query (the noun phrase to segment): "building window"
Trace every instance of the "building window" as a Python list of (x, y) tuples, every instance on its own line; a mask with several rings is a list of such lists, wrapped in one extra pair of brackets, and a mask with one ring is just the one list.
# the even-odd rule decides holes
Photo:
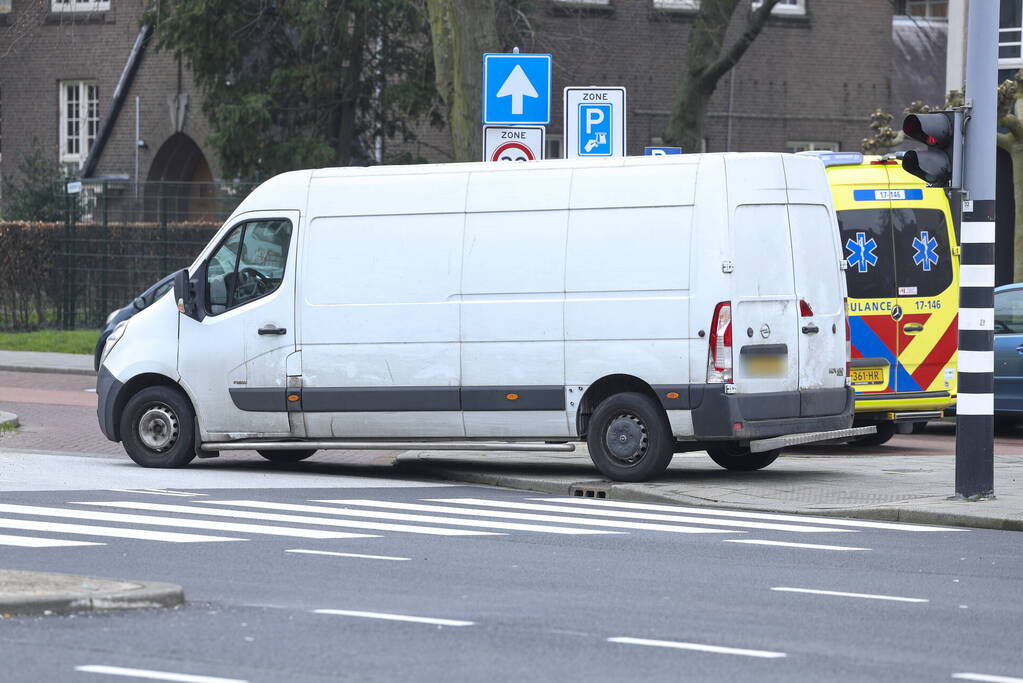
[(562, 159), (562, 135), (547, 135), (545, 141), (545, 159)]
[(700, 4), (700, 0), (653, 0), (653, 7), (658, 10), (679, 11), (695, 11), (699, 10)]
[(829, 151), (836, 152), (840, 151), (840, 146), (838, 142), (816, 141), (788, 141), (786, 144), (786, 151), (790, 153), (796, 153), (806, 151)]
[[(779, 0), (772, 10), (772, 14), (777, 15), (794, 15), (801, 16), (806, 14), (806, 0)], [(754, 11), (759, 8), (761, 4), (761, 0), (752, 0), (752, 8)]]
[(905, 0), (905, 8), (904, 13), (909, 16), (920, 19), (926, 19), (942, 21), (947, 21), (948, 13), (948, 0)]
[(11, 12), (11, 0), (0, 0), (0, 14), (6, 14)]
[(1013, 70), (1023, 67), (1023, 59), (1021, 34), (1023, 34), (1023, 0), (1001, 0), (1000, 7), (998, 62), (999, 69), (1009, 69)]
[(110, 7), (110, 0), (51, 0), (51, 10), (54, 12), (74, 12), (97, 11), (107, 11)]
[(99, 87), (92, 82), (60, 82), (60, 151), (61, 161), (65, 163), (83, 163), (97, 135), (99, 124)]

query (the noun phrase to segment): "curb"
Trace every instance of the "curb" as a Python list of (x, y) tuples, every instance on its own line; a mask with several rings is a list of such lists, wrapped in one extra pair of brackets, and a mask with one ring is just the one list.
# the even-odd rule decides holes
[(83, 375), (86, 376), (96, 376), (96, 372), (90, 369), (80, 368), (64, 368), (52, 366), (19, 365), (9, 364), (0, 364), (0, 371), (27, 372), (57, 374)]
[(541, 477), (520, 476), (486, 472), (477, 472), (430, 465), (421, 461), (402, 463), (402, 467), (421, 476), (442, 480), (485, 485), (565, 496), (580, 495), (579, 490), (594, 489), (604, 492), (609, 500), (734, 509), (782, 514), (848, 518), (929, 525), (1016, 531), (1023, 531), (1023, 518), (1017, 519), (894, 506), (882, 506), (870, 508), (838, 508), (797, 510), (758, 506), (723, 504), (713, 500), (688, 496), (662, 494), (648, 490), (637, 490), (636, 484), (623, 484), (601, 479), (582, 480), (573, 482), (555, 481)]
[(12, 412), (0, 411), (0, 430), (17, 428), (20, 424), (18, 416)]
[[(184, 592), (180, 585), (155, 582), (131, 581), (136, 587), (122, 590), (57, 592), (19, 596), (0, 596), (0, 617), (80, 613), (80, 612), (167, 607), (175, 607), (184, 603)], [(82, 582), (111, 580), (64, 574), (25, 572), (63, 579), (76, 579)]]

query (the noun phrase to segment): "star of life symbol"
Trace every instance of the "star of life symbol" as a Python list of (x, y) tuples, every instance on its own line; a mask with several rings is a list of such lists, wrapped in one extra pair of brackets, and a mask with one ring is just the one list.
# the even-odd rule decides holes
[(913, 239), (913, 245), (915, 249), (915, 253), (913, 259), (915, 264), (922, 267), (925, 272), (930, 272), (932, 264), (937, 264), (939, 259), (938, 255), (936, 254), (937, 240), (929, 235), (929, 231), (921, 231), (920, 236)]
[(878, 257), (874, 252), (877, 247), (876, 241), (872, 238), (867, 240), (865, 232), (857, 232), (855, 241), (850, 238), (845, 245), (850, 252), (847, 261), (850, 267), (857, 267), (858, 272), (864, 273), (868, 271), (869, 267), (877, 265)]

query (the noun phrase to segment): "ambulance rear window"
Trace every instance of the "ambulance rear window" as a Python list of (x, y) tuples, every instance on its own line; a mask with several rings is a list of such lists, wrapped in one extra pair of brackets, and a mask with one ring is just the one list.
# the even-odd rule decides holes
[(936, 209), (919, 209), (900, 208), (891, 210), (894, 230), (896, 261), (896, 282), (900, 296), (931, 297), (939, 295), (951, 285), (952, 275), (948, 231), (943, 212)]
[(846, 278), (849, 298), (890, 298), (896, 296), (896, 289), (893, 264), (894, 260), (891, 227), (891, 210), (886, 209), (858, 209), (837, 212), (842, 248), (847, 263)]

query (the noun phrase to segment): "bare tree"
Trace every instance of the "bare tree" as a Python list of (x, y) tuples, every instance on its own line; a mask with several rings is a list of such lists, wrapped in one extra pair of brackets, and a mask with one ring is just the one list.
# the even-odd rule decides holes
[(763, 0), (751, 14), (741, 35), (730, 46), (725, 46), (726, 33), (737, 8), (749, 6), (745, 0), (701, 0), (698, 12), (693, 21), (687, 48), (687, 58), (670, 120), (664, 135), (666, 143), (680, 146), (687, 151), (699, 151), (703, 140), (706, 115), (710, 100), (720, 79), (735, 66), (762, 30), (778, 0)]
[(1010, 79), (1006, 79), (998, 87), (998, 125), (1007, 132), (996, 132), (996, 142), (998, 147), (1004, 150), (1010, 155), (1013, 172), (1013, 188), (1015, 209), (1013, 253), (1014, 257), (1013, 282), (1023, 281), (1023, 68)]

